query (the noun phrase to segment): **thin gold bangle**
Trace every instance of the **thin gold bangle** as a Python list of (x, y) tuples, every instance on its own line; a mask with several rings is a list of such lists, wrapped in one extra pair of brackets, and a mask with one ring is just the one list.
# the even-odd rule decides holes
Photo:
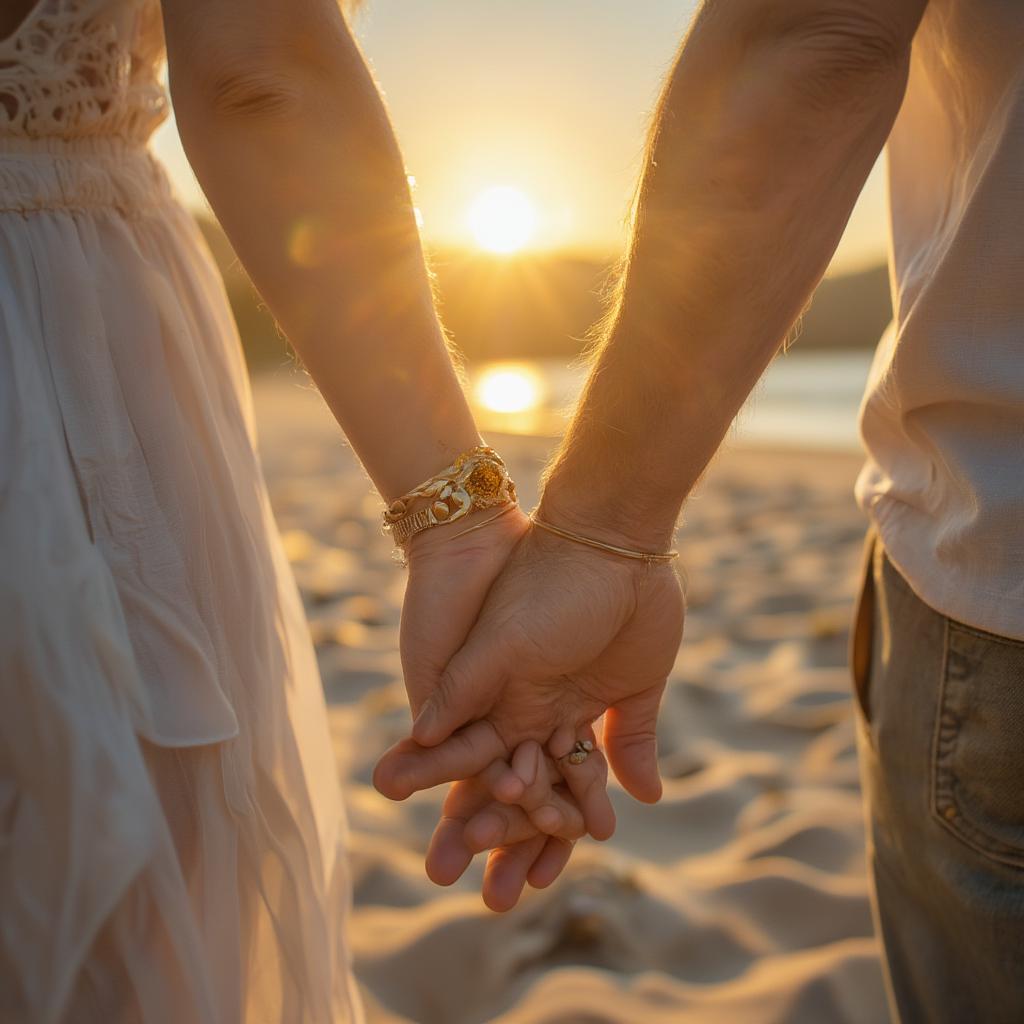
[(623, 557), (644, 562), (648, 564), (661, 564), (670, 562), (677, 558), (679, 553), (675, 550), (658, 553), (640, 551), (616, 546), (591, 538), (580, 535), (545, 522), (534, 513), (530, 517), (534, 525), (555, 535), (598, 550), (602, 550)]
[(513, 509), (518, 508), (518, 504), (514, 502), (503, 507), (499, 512), (476, 524), (451, 535), (446, 539), (449, 541), (473, 532), (479, 530), (512, 511)]

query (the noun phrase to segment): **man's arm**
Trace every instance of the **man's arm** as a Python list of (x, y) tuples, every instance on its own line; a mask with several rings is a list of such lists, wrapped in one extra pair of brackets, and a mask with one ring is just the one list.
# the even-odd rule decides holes
[(618, 296), (577, 414), (548, 474), (540, 516), (556, 524), (618, 543), (649, 549), (667, 548), (683, 501), (718, 447), (736, 413), (789, 332), (825, 270), (867, 176), (891, 128), (904, 93), (911, 42), (927, 0), (707, 0), (694, 21), (659, 104), (636, 204), (633, 241)]
[[(656, 551), (668, 547), (682, 503), (719, 445), (740, 406), (791, 328), (827, 265), (862, 186), (891, 128), (905, 89), (910, 47), (927, 0), (707, 0), (682, 47), (658, 110), (638, 197), (633, 240), (621, 288), (576, 417), (548, 475), (539, 514), (551, 523), (616, 544)], [(375, 780), (384, 793), (402, 796), (445, 780), (439, 744), (458, 743), (464, 754), (475, 743), (480, 766), (521, 740), (538, 739), (557, 757), (604, 711), (607, 758), (621, 783), (640, 800), (656, 800), (660, 794), (655, 735), (658, 706), (682, 633), (683, 608), (675, 581), (665, 569), (637, 569), (635, 564), (534, 529), (523, 539), (494, 586), (466, 643), (432, 684), (432, 693), (414, 724), (413, 739), (437, 751), (400, 750), (381, 759)], [(449, 740), (452, 731), (475, 719), (480, 721)]]

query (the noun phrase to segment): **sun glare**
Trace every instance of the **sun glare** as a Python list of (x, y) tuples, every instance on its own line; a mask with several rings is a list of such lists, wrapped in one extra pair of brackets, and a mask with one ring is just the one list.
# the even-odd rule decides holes
[(468, 211), (468, 225), (479, 246), (490, 252), (506, 254), (520, 250), (530, 241), (537, 226), (537, 216), (534, 206), (526, 195), (518, 189), (506, 186), (496, 186), (487, 189), (474, 200)]
[(543, 386), (539, 376), (530, 366), (511, 365), (495, 366), (482, 373), (476, 383), (476, 394), (478, 402), (485, 408), (498, 413), (521, 413), (535, 409), (541, 403)]

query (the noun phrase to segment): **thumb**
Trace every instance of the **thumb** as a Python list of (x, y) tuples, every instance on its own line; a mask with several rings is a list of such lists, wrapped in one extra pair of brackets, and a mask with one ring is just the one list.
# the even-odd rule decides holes
[(436, 685), (426, 698), (413, 724), (412, 738), (422, 746), (435, 746), (449, 737), (456, 729), (483, 716), (492, 705), (507, 678), (507, 672), (497, 656), (497, 645), (489, 642), (486, 632), (478, 627), (473, 630), (463, 646), (451, 659), (439, 678)]
[(656, 728), (660, 701), (666, 685), (664, 681), (624, 700), (607, 711), (605, 716), (604, 741), (607, 758), (616, 776), (626, 791), (642, 802), (656, 803), (662, 795), (662, 785), (658, 769)]

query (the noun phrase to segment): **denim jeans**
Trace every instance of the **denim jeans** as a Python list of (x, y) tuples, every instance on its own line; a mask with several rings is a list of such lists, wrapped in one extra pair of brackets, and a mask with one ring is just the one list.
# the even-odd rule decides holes
[(859, 745), (868, 819), (868, 856), (872, 876), (875, 921), (884, 949), (887, 982), (894, 1021), (904, 1024), (1016, 1024), (1024, 1023), (1024, 644), (951, 621), (921, 601), (887, 558), (880, 542), (869, 536), (864, 584), (854, 626), (851, 659), (859, 708)]

